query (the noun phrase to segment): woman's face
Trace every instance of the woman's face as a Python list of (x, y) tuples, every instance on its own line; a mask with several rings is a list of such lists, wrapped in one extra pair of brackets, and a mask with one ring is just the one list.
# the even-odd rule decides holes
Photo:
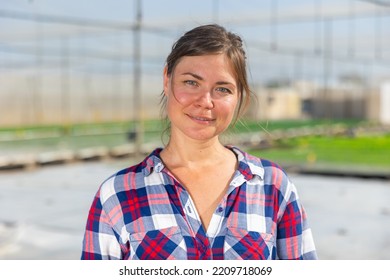
[(215, 55), (193, 56), (183, 56), (176, 66), (172, 74), (168, 76), (166, 68), (164, 72), (164, 91), (167, 97), (167, 113), (171, 123), (171, 136), (178, 135), (183, 135), (196, 140), (207, 140), (216, 137), (228, 127), (234, 116), (236, 107), (238, 100), (238, 88), (233, 70), (226, 56), (222, 54)]

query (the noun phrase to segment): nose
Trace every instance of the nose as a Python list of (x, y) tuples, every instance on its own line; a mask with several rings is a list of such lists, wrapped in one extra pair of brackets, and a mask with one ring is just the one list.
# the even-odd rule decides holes
[(212, 109), (214, 107), (214, 103), (211, 92), (210, 90), (206, 90), (199, 94), (199, 95), (195, 102), (196, 102), (196, 106), (201, 107), (208, 109)]

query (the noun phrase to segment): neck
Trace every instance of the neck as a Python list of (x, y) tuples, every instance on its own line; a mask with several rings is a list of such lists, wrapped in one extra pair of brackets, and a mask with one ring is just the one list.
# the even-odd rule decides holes
[(161, 155), (163, 159), (167, 163), (172, 166), (184, 166), (188, 167), (195, 166), (199, 164), (203, 165), (208, 163), (211, 164), (215, 161), (220, 159), (226, 157), (227, 149), (222, 145), (217, 137), (203, 141), (196, 140), (192, 139), (186, 139), (178, 137), (174, 137), (173, 134), (166, 148), (162, 151)]

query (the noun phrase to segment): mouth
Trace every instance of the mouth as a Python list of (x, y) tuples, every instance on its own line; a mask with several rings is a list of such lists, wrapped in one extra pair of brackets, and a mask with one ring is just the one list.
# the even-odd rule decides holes
[(199, 123), (209, 123), (215, 121), (215, 119), (213, 118), (200, 116), (196, 116), (188, 115), (191, 119)]

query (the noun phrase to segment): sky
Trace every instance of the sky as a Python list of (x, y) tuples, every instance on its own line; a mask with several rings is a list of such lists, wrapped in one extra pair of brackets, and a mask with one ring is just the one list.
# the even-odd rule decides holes
[[(262, 85), (295, 81), (306, 81), (320, 85), (331, 85), (339, 83), (342, 77), (351, 76), (360, 78), (374, 88), (390, 77), (390, 0), (249, 0), (200, 0), (196, 1), (170, 0), (159, 1), (151, 0), (141, 0), (142, 28), (141, 39), (142, 77), (141, 88), (145, 95), (160, 92), (164, 63), (174, 41), (187, 30), (198, 25), (215, 22), (240, 35), (244, 40), (248, 59), (250, 83), (257, 86)], [(96, 94), (100, 92), (131, 92), (134, 72), (134, 39), (131, 27), (135, 24), (138, 0), (0, 0), (0, 98), (6, 99), (10, 96), (25, 96), (30, 89), (36, 96), (40, 93), (57, 97), (66, 92), (79, 93), (88, 89)], [(33, 101), (33, 97), (19, 97), (24, 100)]]
[[(336, 66), (340, 60), (347, 60), (343, 71), (347, 72), (348, 65), (357, 63), (350, 68), (357, 70), (361, 67), (365, 68), (367, 63), (378, 63), (379, 71), (383, 71), (381, 64), (386, 64), (385, 70), (389, 70), (390, 56), (390, 32), (388, 28), (390, 21), (390, 6), (376, 5), (370, 1), (348, 0), (299, 0), (279, 1), (273, 0), (243, 1), (231, 0), (187, 1), (169, 0), (161, 1), (141, 0), (143, 32), (142, 37), (142, 56), (146, 63), (159, 65), (163, 64), (173, 42), (185, 31), (199, 24), (217, 22), (241, 35), (246, 43), (251, 64), (257, 79), (264, 81), (273, 77), (286, 75), (294, 78), (290, 72), (299, 67), (298, 63), (310, 65), (316, 60), (322, 61), (321, 53), (328, 51), (335, 59)], [(100, 26), (130, 26), (135, 22), (136, 12), (136, 0), (113, 0), (109, 1), (97, 0), (22, 0), (10, 1), (0, 0), (0, 54), (2, 58), (3, 69), (12, 64), (33, 59), (37, 54), (44, 58), (54, 54), (82, 52), (109, 57), (132, 56), (132, 34), (123, 28), (105, 28)], [(315, 69), (301, 70), (304, 74), (321, 75), (322, 68)], [(69, 50), (60, 49), (65, 39), (69, 45)], [(318, 20), (322, 18), (333, 19), (332, 23)], [(29, 58), (26, 52), (34, 53)], [(98, 28), (88, 27), (98, 24)], [(159, 72), (156, 68), (150, 73)]]

